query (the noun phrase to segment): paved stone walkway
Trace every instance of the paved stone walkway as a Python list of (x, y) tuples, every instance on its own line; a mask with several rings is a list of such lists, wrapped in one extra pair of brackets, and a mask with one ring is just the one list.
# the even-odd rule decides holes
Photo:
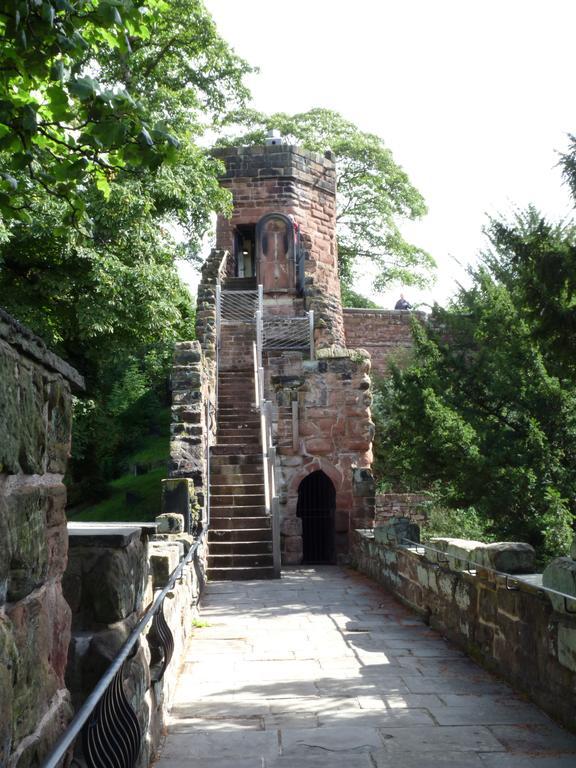
[(281, 581), (217, 582), (208, 585), (201, 617), (208, 625), (195, 630), (181, 678), (169, 733), (157, 768), (443, 768), (576, 768), (576, 739), (459, 652), (378, 586), (352, 571), (328, 567), (285, 570)]

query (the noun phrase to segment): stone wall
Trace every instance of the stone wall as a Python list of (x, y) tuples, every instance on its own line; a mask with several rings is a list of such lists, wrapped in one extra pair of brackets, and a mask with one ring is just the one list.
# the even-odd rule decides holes
[[(72, 609), (72, 640), (66, 678), (76, 709), (82, 704), (110, 665), (145, 609), (152, 603), (156, 592), (165, 586), (169, 577), (192, 542), (192, 538), (182, 533), (156, 533), (156, 525), (78, 523), (70, 525), (70, 557), (64, 580), (64, 591)], [(184, 572), (164, 601), (164, 614), (174, 638), (174, 655), (163, 676), (159, 677), (163, 655), (150, 623), (143, 633), (134, 653), (126, 663), (123, 677), (125, 690), (131, 706), (138, 718), (141, 731), (144, 737), (136, 768), (147, 768), (155, 758), (164, 732), (166, 716), (172, 702), (185, 646), (192, 631), (199, 598), (205, 579), (205, 553), (202, 548), (194, 562), (185, 568)], [(81, 740), (77, 740), (76, 757), (81, 756)]]
[(228, 257), (227, 251), (214, 249), (201, 268), (201, 279), (198, 286), (196, 308), (196, 337), (207, 360), (214, 364), (216, 353), (216, 293), (217, 287), (225, 276), (227, 267)]
[(397, 517), (408, 518), (417, 523), (421, 523), (426, 520), (426, 515), (420, 506), (428, 498), (425, 494), (411, 493), (384, 493), (375, 495), (375, 514), (374, 525), (377, 526), (382, 524), (393, 517)]
[(214, 155), (223, 161), (227, 167), (220, 183), (233, 195), (233, 214), (229, 220), (219, 215), (217, 227), (217, 247), (230, 252), (234, 251), (234, 230), (238, 225), (255, 224), (265, 214), (279, 212), (293, 217), (299, 227), (306, 256), (305, 266), (306, 280), (305, 292), (307, 309), (315, 310), (318, 347), (345, 343), (340, 296), (335, 229), (336, 221), (336, 175), (334, 159), (329, 151), (325, 155), (286, 145), (267, 146), (226, 148), (214, 150)]
[(391, 360), (399, 364), (408, 359), (410, 350), (413, 344), (411, 330), (411, 324), (414, 316), (423, 321), (425, 314), (408, 311), (360, 309), (345, 308), (343, 312), (347, 347), (366, 349), (370, 354), (372, 362), (372, 369), (374, 376), (385, 377), (389, 374), (389, 364)]
[[(493, 568), (514, 573), (516, 558), (506, 560), (506, 548), (501, 546), (484, 547), (473, 541), (471, 548), (455, 540), (445, 543), (446, 556), (423, 555), (399, 545), (393, 532), (384, 527), (373, 532), (355, 531), (352, 558), (354, 566), (381, 583), (404, 602), (426, 617), (432, 626), (461, 647), (476, 660), (509, 681), (518, 690), (524, 692), (550, 714), (572, 729), (575, 725), (576, 697), (576, 615), (565, 610), (574, 611), (574, 604), (566, 606), (563, 599), (555, 602), (538, 588), (543, 579), (539, 575), (508, 579), (481, 569), (472, 574), (461, 569), (467, 567), (459, 558), (459, 553), (477, 561), (481, 551)], [(520, 558), (520, 573), (526, 570), (523, 553)], [(519, 550), (525, 553), (525, 544)]]
[[(190, 478), (193, 482), (198, 503), (203, 507), (207, 490), (207, 473), (206, 450), (209, 429), (216, 427), (207, 418), (207, 409), (215, 400), (215, 368), (212, 361), (205, 356), (199, 341), (177, 343), (175, 347), (174, 362), (171, 375), (172, 406), (169, 471), (170, 478)], [(180, 513), (187, 514), (183, 508)]]
[(70, 447), (71, 411), (71, 387), (83, 388), (83, 380), (73, 368), (47, 350), (44, 343), (0, 309), (0, 734), (0, 765), (10, 768), (26, 768), (37, 765), (71, 718), (70, 698), (64, 680), (70, 632), (70, 610), (62, 594), (61, 581), (67, 558), (68, 541), (65, 516), (66, 490), (62, 482)]
[[(190, 478), (193, 482), (196, 499), (200, 507), (204, 507), (207, 490), (207, 467), (206, 456), (208, 433), (215, 434), (216, 426), (214, 407), (216, 400), (216, 290), (225, 275), (228, 253), (220, 250), (213, 250), (202, 268), (202, 276), (198, 289), (196, 315), (196, 331), (197, 341), (178, 342), (175, 347), (171, 377), (172, 403), (169, 472), (170, 478)], [(187, 503), (178, 511), (186, 517)]]
[[(370, 360), (349, 350), (327, 350), (319, 352), (319, 359), (305, 362), (298, 353), (284, 353), (278, 356), (269, 356), (267, 369), (268, 389), (273, 405), (278, 454), (281, 475), (278, 479), (281, 515), (282, 560), (284, 564), (296, 564), (302, 562), (302, 526), (297, 514), (298, 491), (301, 481), (314, 471), (321, 470), (331, 479), (336, 491), (335, 531), (336, 556), (344, 560), (348, 553), (350, 532), (355, 528), (371, 526), (373, 521), (374, 487), (370, 469), (372, 459), (371, 446), (374, 430), (370, 414)], [(298, 403), (297, 435), (293, 433), (292, 402)]]

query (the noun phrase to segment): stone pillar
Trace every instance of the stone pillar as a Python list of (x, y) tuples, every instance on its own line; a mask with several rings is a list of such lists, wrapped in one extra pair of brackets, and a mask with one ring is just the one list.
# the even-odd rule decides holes
[(47, 350), (42, 341), (0, 309), (0, 765), (12, 767), (35, 765), (42, 760), (71, 717), (70, 698), (64, 680), (70, 633), (70, 609), (62, 594), (61, 582), (67, 559), (68, 543), (65, 514), (66, 490), (62, 482), (70, 447), (71, 415), (71, 387), (83, 388), (83, 378), (62, 360)]

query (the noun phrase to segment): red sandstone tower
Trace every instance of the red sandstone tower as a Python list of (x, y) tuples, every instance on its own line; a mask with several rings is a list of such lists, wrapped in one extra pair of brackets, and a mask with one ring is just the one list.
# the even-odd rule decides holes
[[(239, 307), (240, 298), (259, 286), (263, 297), (265, 397), (271, 405), (276, 459), (276, 483), (280, 513), (282, 563), (331, 563), (346, 557), (351, 530), (373, 525), (373, 485), (370, 472), (373, 425), (370, 418), (370, 355), (346, 349), (343, 312), (341, 306), (336, 243), (336, 167), (330, 151), (323, 155), (283, 144), (215, 150), (226, 169), (220, 183), (233, 194), (232, 218), (218, 217), (216, 258), (206, 264), (199, 293), (199, 339), (207, 339), (206, 319), (210, 314), (211, 281), (219, 281), (226, 299), (223, 306)], [(220, 346), (220, 401), (226, 406), (234, 403), (235, 386), (244, 386), (236, 399), (247, 400), (248, 395), (246, 330), (232, 325), (222, 326)], [(314, 351), (284, 341), (306, 314), (313, 319)], [(213, 264), (224, 254), (225, 274), (215, 278)], [(212, 536), (219, 546), (229, 533), (215, 531)], [(231, 527), (234, 511), (227, 507)], [(238, 445), (238, 451), (251, 450)], [(241, 417), (248, 423), (246, 411)]]

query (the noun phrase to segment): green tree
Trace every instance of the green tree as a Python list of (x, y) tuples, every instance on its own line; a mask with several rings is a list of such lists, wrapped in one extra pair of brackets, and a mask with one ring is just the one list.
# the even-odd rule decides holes
[(107, 197), (111, 182), (127, 172), (132, 174), (180, 159), (178, 149), (182, 140), (197, 135), (208, 116), (242, 102), (247, 93), (241, 80), (249, 66), (233, 54), (220, 36), (200, 0), (79, 0), (0, 0), (0, 212), (5, 217), (30, 221), (30, 207), (38, 194), (46, 193), (67, 201), (69, 220), (84, 217), (86, 184), (91, 181)]
[[(68, 21), (84, 40), (91, 39), (89, 50), (75, 38), (79, 48), (62, 53), (48, 46), (52, 32), (41, 25), (39, 49), (66, 63), (64, 91), (88, 72), (99, 92), (130, 94), (131, 107), (146, 119), (153, 146), (128, 139), (123, 151), (124, 164), (115, 161), (108, 144), (98, 145), (78, 176), (65, 188), (51, 182), (82, 150), (77, 143), (55, 156), (35, 131), (30, 141), (31, 165), (13, 170), (19, 184), (10, 204), (26, 189), (26, 214), (9, 222), (8, 241), (0, 244), (0, 294), (7, 309), (39, 334), (83, 373), (87, 382), (87, 395), (77, 402), (72, 467), (75, 482), (85, 480), (84, 488), (101, 491), (104, 482), (117, 472), (123, 457), (147, 431), (158, 429), (158, 410), (167, 404), (166, 381), (174, 339), (193, 338), (193, 306), (189, 292), (178, 278), (175, 261), (193, 256), (210, 221), (211, 211), (227, 211), (230, 197), (217, 183), (221, 165), (196, 143), (199, 135), (228, 109), (240, 106), (247, 94), (241, 78), (249, 68), (219, 36), (201, 0), (176, 0), (171, 4), (158, 0), (136, 5), (114, 1), (110, 33), (123, 39), (116, 45), (98, 18), (105, 3), (80, 2), (72, 5), (53, 0), (63, 6), (53, 20), (58, 44)], [(47, 118), (42, 94), (52, 88), (51, 69), (36, 63), (33, 53), (16, 38), (16, 30), (0, 50), (9, 55), (13, 48), (24, 51), (18, 60), (18, 76), (40, 102), (36, 109), (37, 124)], [(169, 132), (175, 162), (166, 162), (151, 127), (159, 125)], [(93, 109), (72, 91), (66, 102), (72, 113), (66, 127), (82, 123), (82, 109)], [(70, 204), (77, 213), (79, 197), (89, 227), (70, 226)], [(112, 123), (96, 112), (91, 113), (109, 138)], [(39, 4), (30, 3), (30, 24), (36, 27)], [(11, 158), (0, 150), (0, 161), (11, 175)], [(132, 10), (140, 20), (136, 27), (130, 22)], [(67, 130), (63, 122), (50, 130)], [(156, 159), (147, 162), (149, 149)], [(47, 174), (37, 183), (39, 171)]]
[(2, 189), (0, 209), (5, 216), (27, 219), (27, 199), (38, 189), (67, 200), (76, 216), (83, 211), (82, 188), (88, 178), (94, 179), (99, 188), (107, 193), (109, 180), (120, 168), (143, 165), (157, 166), (178, 144), (163, 126), (150, 124), (144, 111), (126, 89), (106, 87), (99, 77), (98, 57), (117, 48), (128, 54), (131, 40), (149, 36), (147, 17), (158, 13), (159, 0), (149, 0), (146, 4), (129, 0), (79, 0), (72, 4), (64, 0), (4, 0), (0, 4), (0, 149), (2, 153)]
[(391, 152), (377, 135), (364, 132), (336, 112), (325, 109), (313, 109), (307, 112), (291, 116), (283, 113), (265, 115), (252, 111), (237, 114), (231, 117), (248, 129), (243, 135), (225, 139), (221, 143), (234, 144), (263, 144), (268, 130), (278, 129), (287, 140), (311, 150), (323, 152), (329, 149), (333, 151), (337, 160), (337, 187), (338, 191), (337, 228), (340, 275), (343, 284), (352, 289), (356, 273), (363, 259), (368, 259), (377, 265), (378, 271), (374, 288), (381, 290), (394, 281), (421, 286), (428, 284), (435, 264), (431, 256), (422, 249), (407, 242), (401, 234), (399, 221), (419, 218), (427, 212), (423, 198), (410, 182), (406, 173), (394, 160)]
[[(569, 545), (576, 506), (574, 490), (576, 481), (576, 389), (573, 378), (567, 375), (573, 366), (574, 349), (558, 358), (558, 334), (565, 334), (562, 326), (550, 331), (536, 303), (531, 289), (534, 274), (541, 273), (549, 256), (574, 259), (574, 230), (570, 227), (552, 227), (531, 210), (513, 223), (491, 222), (493, 248), (473, 275), (473, 286), (468, 290), (461, 290), (450, 309), (435, 308), (426, 327), (414, 322), (415, 360), (404, 370), (395, 369), (392, 382), (381, 389), (379, 451), (383, 475), (400, 485), (434, 488), (448, 508), (474, 507), (498, 537), (528, 541), (549, 555), (565, 551)], [(554, 302), (567, 309), (563, 280), (561, 289), (543, 299), (546, 305)], [(547, 284), (550, 290), (557, 281), (553, 269)]]

